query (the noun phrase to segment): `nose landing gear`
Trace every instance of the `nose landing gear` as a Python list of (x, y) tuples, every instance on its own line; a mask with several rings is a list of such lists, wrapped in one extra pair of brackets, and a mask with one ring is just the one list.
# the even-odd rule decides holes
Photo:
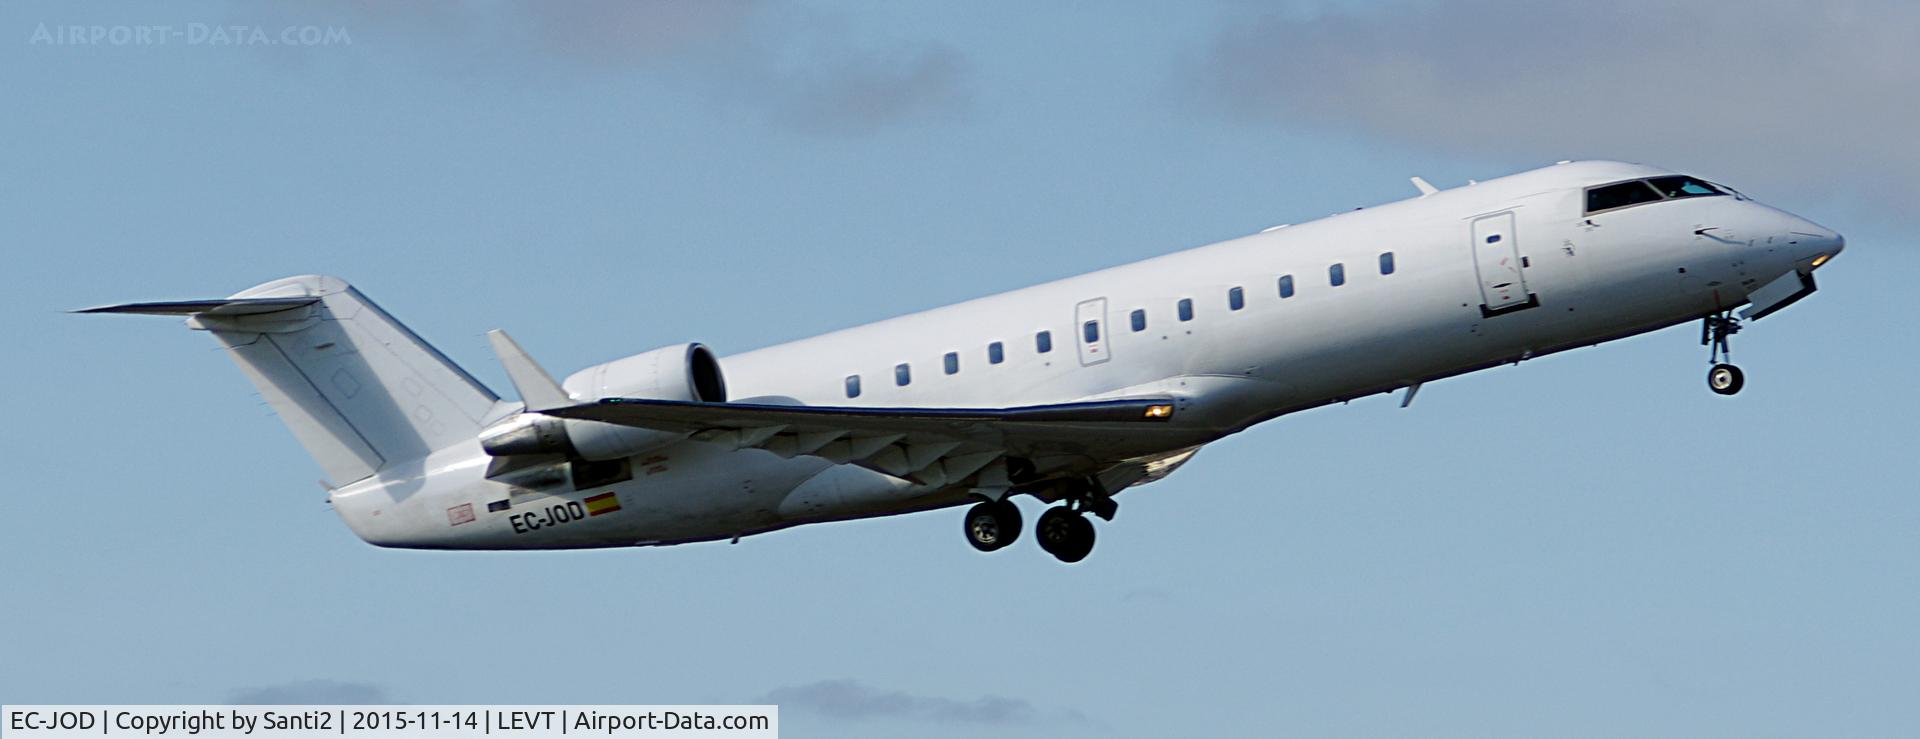
[(1717, 394), (1726, 395), (1732, 395), (1738, 393), (1742, 388), (1744, 384), (1743, 372), (1735, 365), (1724, 363), (1718, 363), (1711, 368), (1708, 377), (1708, 383), (1711, 390)]
[(1744, 374), (1739, 368), (1731, 363), (1729, 337), (1742, 329), (1737, 318), (1733, 318), (1731, 310), (1722, 313), (1707, 316), (1703, 323), (1701, 344), (1710, 346), (1710, 369), (1707, 379), (1710, 390), (1717, 394), (1730, 396), (1739, 392), (1744, 387)]

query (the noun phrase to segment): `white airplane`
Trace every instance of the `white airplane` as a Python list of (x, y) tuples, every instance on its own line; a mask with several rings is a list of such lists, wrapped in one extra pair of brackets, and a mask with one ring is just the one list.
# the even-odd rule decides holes
[(1742, 372), (1725, 361), (1731, 333), (1814, 292), (1813, 272), (1845, 247), (1840, 234), (1707, 181), (1651, 166), (1575, 161), (1442, 191), (1415, 177), (1418, 197), (720, 359), (698, 342), (669, 346), (582, 370), (557, 383), (501, 331), (489, 335), (521, 402), (503, 400), (340, 279), (304, 275), (266, 283), (224, 299), (103, 306), (82, 312), (178, 315), (217, 338), (328, 475), (332, 506), (357, 535), (376, 546), (439, 549), (543, 549), (659, 545), (740, 537), (798, 525), (971, 504), (962, 527), (971, 546), (989, 552), (1012, 544), (1022, 528), (1017, 493), (1052, 503), (1034, 527), (1041, 548), (1066, 563), (1088, 556), (1096, 533), (1086, 513), (1112, 520), (1118, 491), (1164, 478), (1209, 442), (1288, 413), (1405, 388), (1404, 406), (1426, 382), (1690, 322), (1701, 322), (1712, 391), (1731, 396), (1743, 387)]

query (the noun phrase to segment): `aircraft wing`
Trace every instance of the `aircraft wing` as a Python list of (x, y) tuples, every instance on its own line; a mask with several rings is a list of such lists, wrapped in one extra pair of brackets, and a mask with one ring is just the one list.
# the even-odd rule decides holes
[(1046, 467), (1084, 462), (1091, 472), (1114, 462), (1114, 452), (1133, 446), (1166, 449), (1162, 443), (1143, 443), (1178, 433), (1169, 423), (1177, 403), (1169, 398), (1126, 399), (1004, 408), (911, 408), (814, 406), (745, 402), (718, 403), (618, 398), (545, 410), (544, 414), (689, 435), (694, 439), (744, 448), (761, 448), (786, 458), (807, 454), (840, 464), (855, 464), (919, 484), (937, 486), (958, 483), (977, 472), (982, 474), (977, 487), (1006, 487), (1004, 465), (988, 468), (1003, 458), (1028, 460)]

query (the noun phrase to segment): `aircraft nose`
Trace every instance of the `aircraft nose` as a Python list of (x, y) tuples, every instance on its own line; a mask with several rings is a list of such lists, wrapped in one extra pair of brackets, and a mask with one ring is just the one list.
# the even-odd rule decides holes
[(1803, 266), (1817, 267), (1842, 251), (1845, 245), (1845, 238), (1836, 231), (1794, 214), (1771, 208), (1766, 209), (1771, 211), (1769, 226), (1762, 226), (1761, 231), (1774, 233), (1777, 239), (1792, 245), (1793, 256), (1803, 261)]
[(1818, 267), (1845, 249), (1845, 238), (1836, 231), (1802, 219), (1792, 231), (1792, 235), (1811, 243), (1819, 252), (1811, 266)]

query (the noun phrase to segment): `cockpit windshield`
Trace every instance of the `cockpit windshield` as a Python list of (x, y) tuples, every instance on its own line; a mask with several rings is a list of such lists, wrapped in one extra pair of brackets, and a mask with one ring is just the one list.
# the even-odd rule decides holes
[(1682, 175), (1673, 175), (1616, 183), (1589, 188), (1586, 192), (1586, 214), (1591, 214), (1659, 201), (1697, 197), (1731, 195), (1731, 190), (1696, 178)]
[(1670, 176), (1650, 179), (1648, 182), (1663, 195), (1669, 199), (1702, 196), (1724, 195), (1729, 194), (1710, 183), (1687, 176)]
[(1586, 209), (1588, 214), (1646, 203), (1659, 201), (1665, 198), (1657, 191), (1652, 189), (1646, 181), (1637, 180), (1588, 189), (1587, 194), (1587, 205)]

